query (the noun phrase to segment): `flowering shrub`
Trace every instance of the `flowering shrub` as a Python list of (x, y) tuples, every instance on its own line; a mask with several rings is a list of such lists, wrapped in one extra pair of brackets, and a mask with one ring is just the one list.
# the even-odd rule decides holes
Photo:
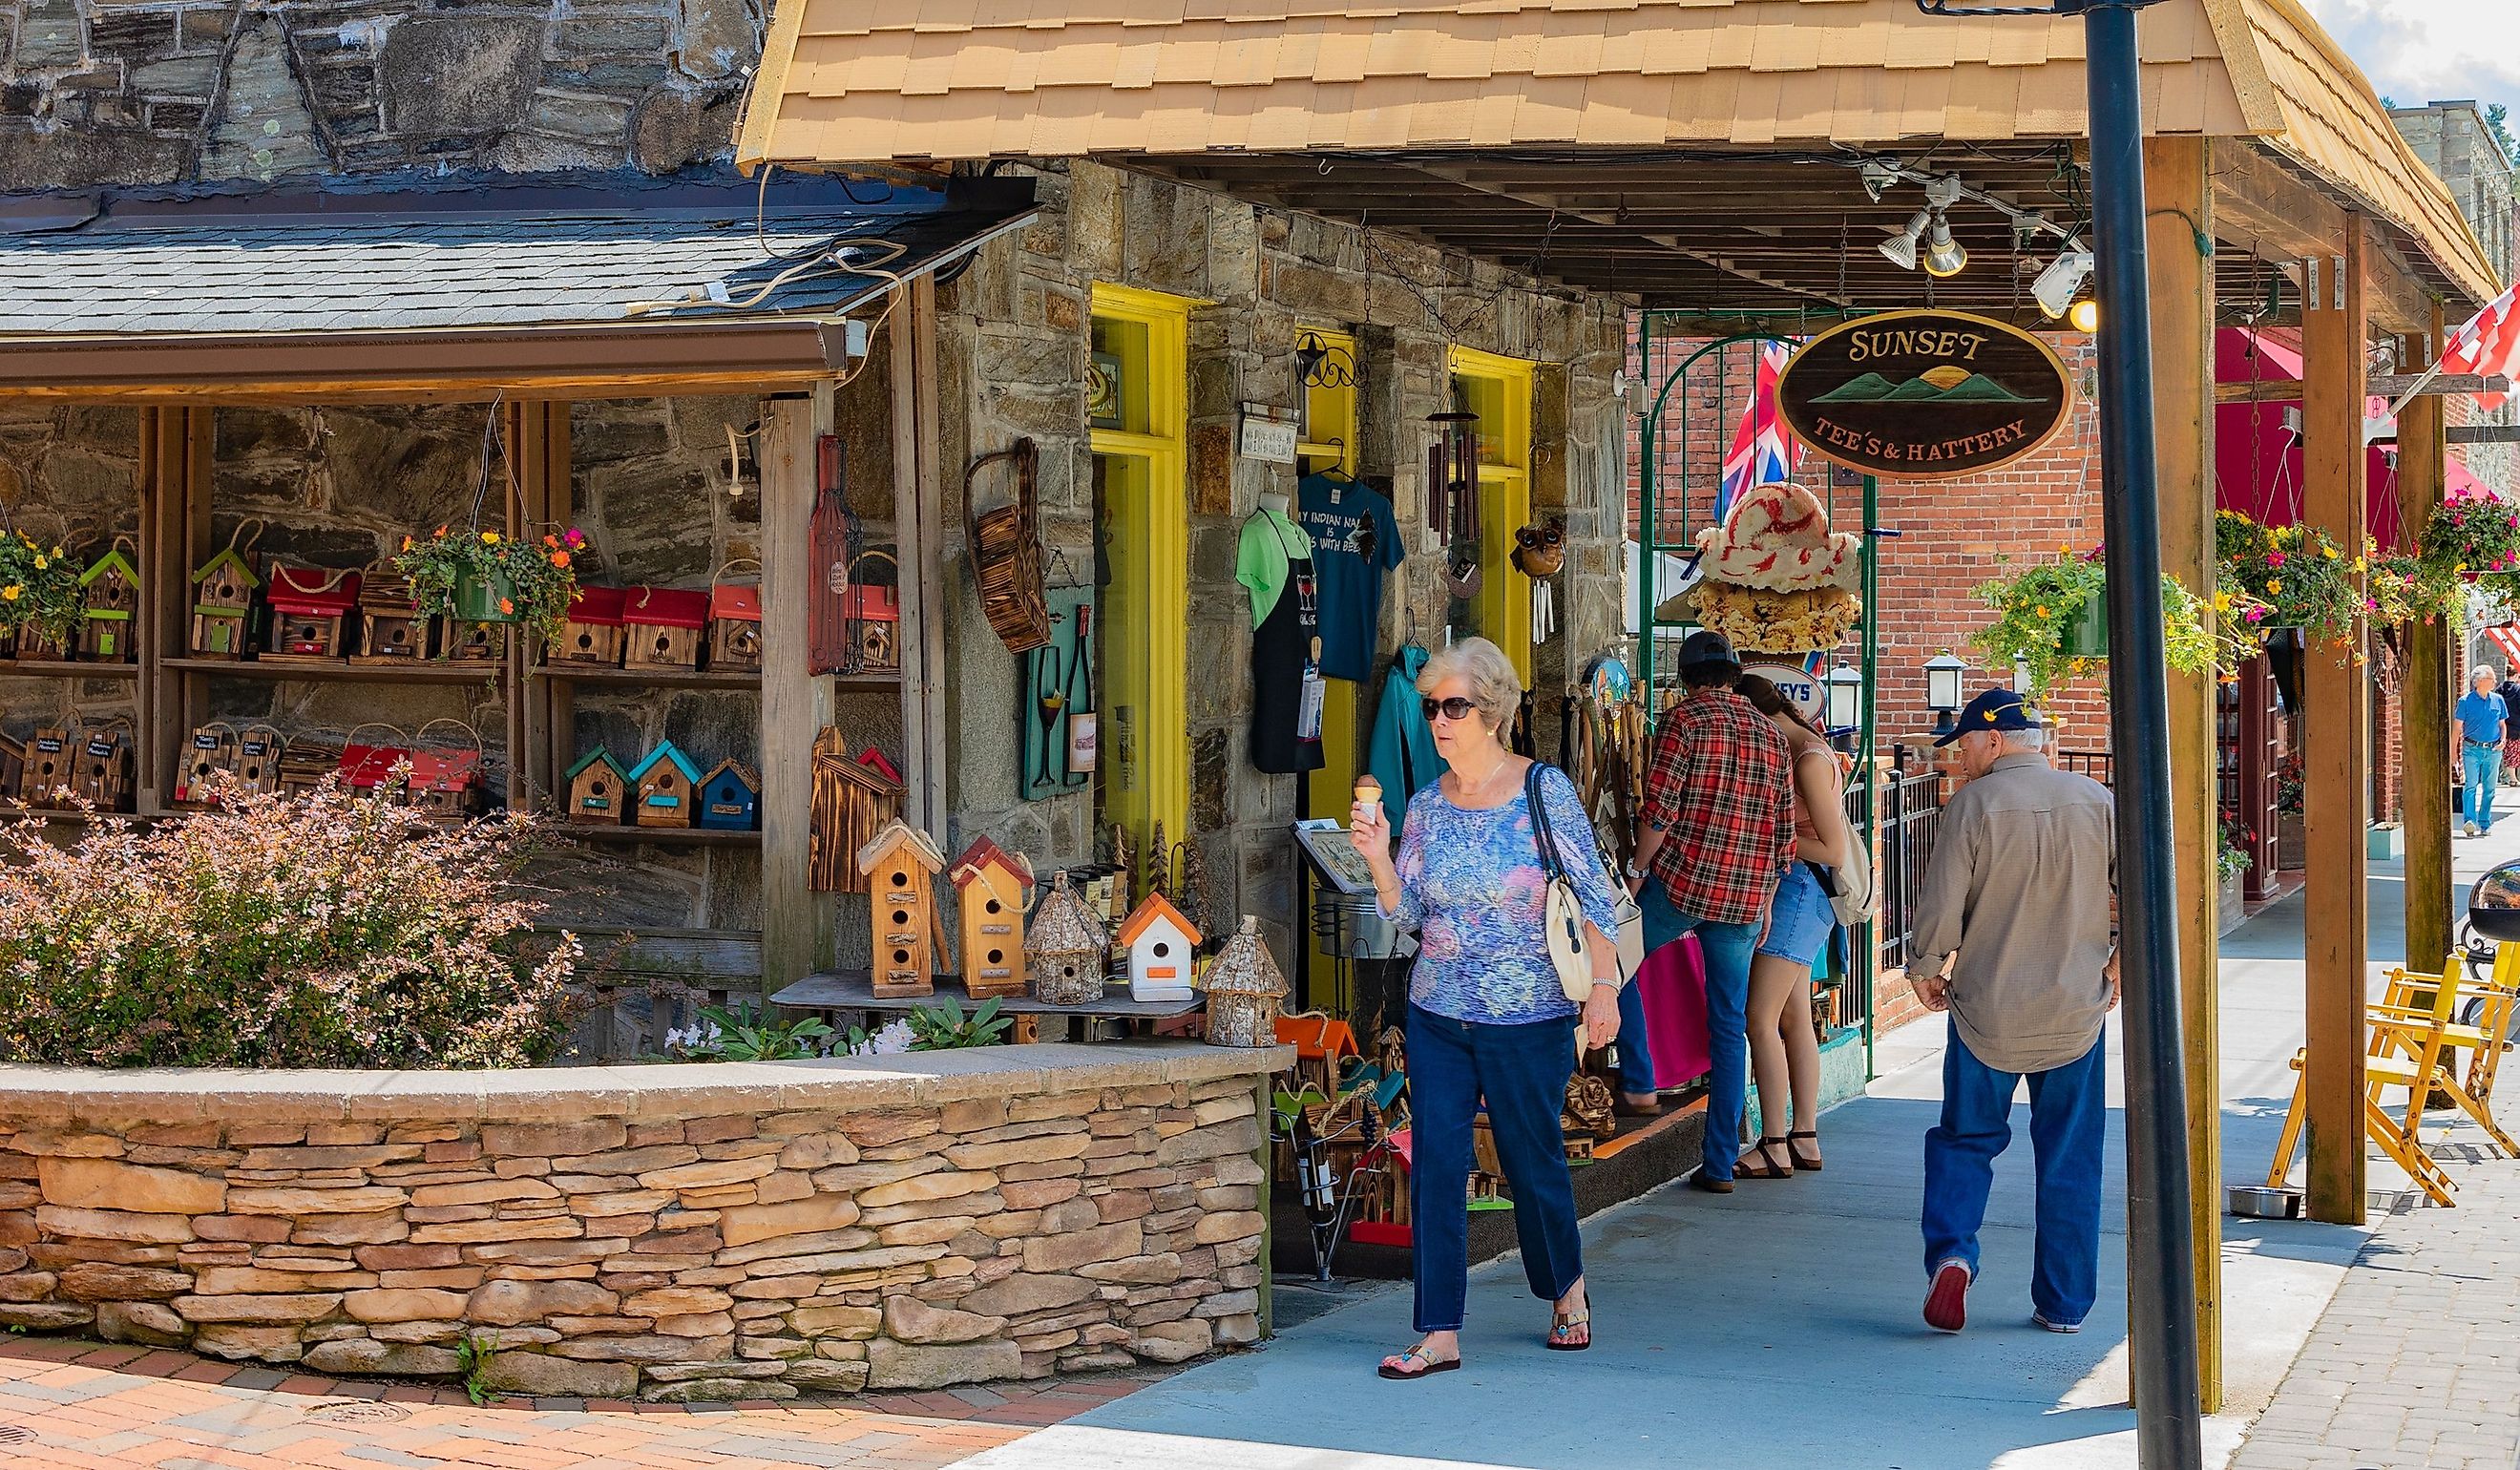
[(414, 607), (422, 613), (455, 615), (459, 583), (474, 581), (494, 590), (500, 616), (553, 639), (565, 622), (577, 584), (574, 563), (586, 545), (585, 535), (574, 527), (541, 537), (539, 545), (510, 540), (496, 530), (453, 531), (443, 524), (425, 542), (406, 536), (395, 558), (396, 569), (409, 581)]
[(528, 958), (518, 947), (540, 909), (512, 885), (532, 835), (532, 823), (518, 818), (442, 829), (416, 809), (352, 796), (329, 784), (303, 798), (224, 789), (215, 809), (145, 829), (118, 823), (93, 823), (74, 848), (54, 847), (33, 819), (0, 822), (0, 1060), (103, 1066), (207, 1065), (253, 1067), (510, 1067), (545, 1061), (561, 1047), (568, 1021), (566, 992), (582, 949), (571, 935)]
[(2247, 871), (2251, 865), (2250, 846), (2256, 840), (2254, 830), (2243, 822), (2237, 813), (2228, 810), (2221, 812), (2218, 833), (2217, 866), (2219, 881), (2227, 882)]
[(77, 568), (59, 544), (48, 548), (25, 536), (0, 533), (0, 632), (15, 633), (30, 629), (65, 645), (78, 623), (84, 605)]

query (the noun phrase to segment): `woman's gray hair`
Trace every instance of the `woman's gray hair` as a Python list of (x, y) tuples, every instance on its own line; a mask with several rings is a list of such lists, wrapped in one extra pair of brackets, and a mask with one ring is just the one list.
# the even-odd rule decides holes
[(1489, 729), (1502, 731), (1510, 721), (1519, 704), (1522, 689), (1513, 665), (1501, 647), (1485, 638), (1472, 637), (1459, 641), (1431, 654), (1415, 685), (1421, 694), (1430, 695), (1447, 679), (1460, 678), (1469, 686), (1469, 696)]

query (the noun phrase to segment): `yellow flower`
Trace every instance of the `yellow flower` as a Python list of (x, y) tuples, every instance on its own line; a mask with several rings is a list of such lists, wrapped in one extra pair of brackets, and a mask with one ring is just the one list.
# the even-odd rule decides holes
[(2267, 590), (2270, 595), (2279, 595), (2281, 591), (2281, 582), (2276, 580), (2270, 580), (2267, 584)]
[(21, 597), (22, 589), (19, 585), (12, 585), (0, 589), (0, 601), (17, 601)]
[(484, 531), (479, 534), (482, 542), (487, 545), (497, 545), (501, 539), (499, 533), (492, 531)]
[(2334, 560), (2339, 555), (2337, 548), (2332, 543), (2323, 545), (2322, 550), (2324, 557)]
[(2046, 617), (2049, 615), (2049, 608), (2044, 604), (2039, 604), (2034, 607), (2035, 614), (2041, 617)]
[(2357, 557), (2351, 564), (2351, 569), (2359, 574), (2366, 571), (2366, 561), (2364, 557)]
[(33, 559), (34, 568), (38, 570), (48, 569), (50, 563), (48, 558), (38, 554)]

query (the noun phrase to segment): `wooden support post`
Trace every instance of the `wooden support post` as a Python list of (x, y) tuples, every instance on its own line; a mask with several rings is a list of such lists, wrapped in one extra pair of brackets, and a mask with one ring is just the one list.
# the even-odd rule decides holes
[(135, 788), (140, 812), (160, 812), (169, 809), (186, 737), (207, 718), (206, 680), (188, 672), (167, 678), (161, 661), (189, 654), (192, 572), (208, 555), (213, 409), (173, 406), (140, 409), (140, 512), (143, 596), (135, 715), (137, 754)]
[(832, 718), (832, 682), (812, 672), (808, 630), (811, 571), (807, 533), (817, 495), (817, 436), (832, 423), (832, 387), (820, 383), (811, 394), (767, 399), (760, 445), (762, 599), (761, 793), (763, 925), (761, 955), (762, 1002), (776, 990), (832, 963), (834, 906), (831, 897), (812, 892), (810, 874), (813, 742)]
[(904, 287), (886, 328), (891, 373), (895, 526), (900, 572), (905, 817), (942, 841), (949, 813), (944, 753), (952, 745), (938, 677), (944, 665), (945, 602), (942, 578), (945, 552), (938, 359), (935, 290), (932, 276), (922, 275)]
[[(2216, 557), (2213, 420), (2214, 276), (2212, 259), (2199, 249), (2199, 235), (2211, 240), (2212, 188), (2205, 138), (2164, 135), (2144, 142), (2158, 500), (2163, 568), (2210, 605), (2215, 596)], [(2169, 740), (2174, 800), (2183, 1061), (2188, 1089), (2188, 1157), (2192, 1193), (2193, 1257), (2202, 1403), (2206, 1412), (2218, 1411), (2222, 1398), (2221, 1229), (2218, 933), (2218, 716), (2216, 676), (2171, 674), (2168, 683)]]
[[(2313, 643), (2305, 652), (2303, 727), (2306, 846), (2306, 1091), (2309, 1133), (2308, 1207), (2311, 1218), (2329, 1223), (2361, 1225), (2365, 1213), (2364, 1087), (2364, 1008), (2367, 1001), (2366, 782), (2369, 772), (2367, 684), (2360, 626), (2350, 638)], [(2303, 261), (2305, 518), (2342, 548), (2360, 548), (2365, 525), (2365, 451), (2362, 435), (2367, 372), (2363, 229), (2357, 217), (2348, 221), (2336, 253)]]
[[(2428, 973), (2452, 949), (2453, 923), (2452, 863), (2452, 782), (2456, 767), (2450, 713), (2452, 702), (2451, 645), (2454, 623), (2444, 618), (2410, 623), (2405, 631), (2406, 657), (2400, 686), (2403, 711), (2402, 794), (2407, 851), (2404, 895), (2408, 967)], [(2400, 415), (2398, 479), (2403, 525), (2418, 534), (2445, 493), (2445, 399), (2428, 396), (2412, 400)], [(2437, 359), (2444, 326), (2437, 302), (2429, 332), (2401, 337), (2400, 371), (2417, 371)]]
[[(530, 715), (524, 761), (525, 778), (539, 795), (541, 808), (565, 814), (565, 774), (576, 758), (573, 684), (545, 677), (530, 679), (525, 695)], [(543, 400), (531, 446), (541, 490), (537, 531), (562, 531), (574, 522), (570, 403)]]

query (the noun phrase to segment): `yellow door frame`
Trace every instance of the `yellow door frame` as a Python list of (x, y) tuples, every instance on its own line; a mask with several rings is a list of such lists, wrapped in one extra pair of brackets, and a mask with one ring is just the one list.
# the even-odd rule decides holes
[[(1340, 679), (1325, 679), (1322, 723), (1323, 767), (1307, 776), (1307, 811), (1312, 817), (1345, 820), (1361, 764), (1359, 720), (1366, 703), (1360, 685)], [(1309, 475), (1334, 467), (1353, 474), (1358, 465), (1360, 422), (1358, 397), (1352, 374), (1348, 385), (1302, 388), (1309, 400), (1307, 423), (1313, 435), (1298, 446), (1299, 475)], [(1327, 979), (1335, 973), (1336, 957), (1319, 936), (1314, 937), (1314, 1000), (1344, 1015), (1352, 997), (1328, 994)], [(1325, 347), (1355, 364), (1358, 345), (1352, 332), (1327, 327), (1300, 324), (1293, 332), (1293, 344), (1317, 335)], [(1319, 891), (1308, 870), (1303, 885), (1308, 896)]]
[[(1103, 655), (1103, 820), (1122, 824), (1142, 850), (1158, 822), (1175, 842), (1190, 835), (1190, 744), (1187, 716), (1188, 532), (1187, 440), (1188, 321), (1194, 299), (1099, 282), (1092, 287), (1092, 315), (1098, 321), (1143, 328), (1141, 362), (1123, 361), (1125, 427), (1089, 429), (1093, 454), (1137, 462), (1140, 481), (1112, 526), (1110, 601), (1131, 625), (1103, 623), (1104, 649), (1115, 640), (1138, 643), (1142, 655), (1126, 660)], [(1115, 780), (1123, 732), (1112, 725), (1122, 707), (1132, 706), (1126, 735), (1133, 742), (1137, 781), (1125, 789)]]
[(1481, 587), (1475, 602), (1481, 634), (1503, 648), (1526, 690), (1532, 679), (1530, 582), (1510, 567), (1515, 531), (1530, 520), (1529, 471), (1536, 372), (1535, 362), (1453, 345), (1447, 363), (1453, 379), (1469, 380), (1471, 406), (1480, 416)]

